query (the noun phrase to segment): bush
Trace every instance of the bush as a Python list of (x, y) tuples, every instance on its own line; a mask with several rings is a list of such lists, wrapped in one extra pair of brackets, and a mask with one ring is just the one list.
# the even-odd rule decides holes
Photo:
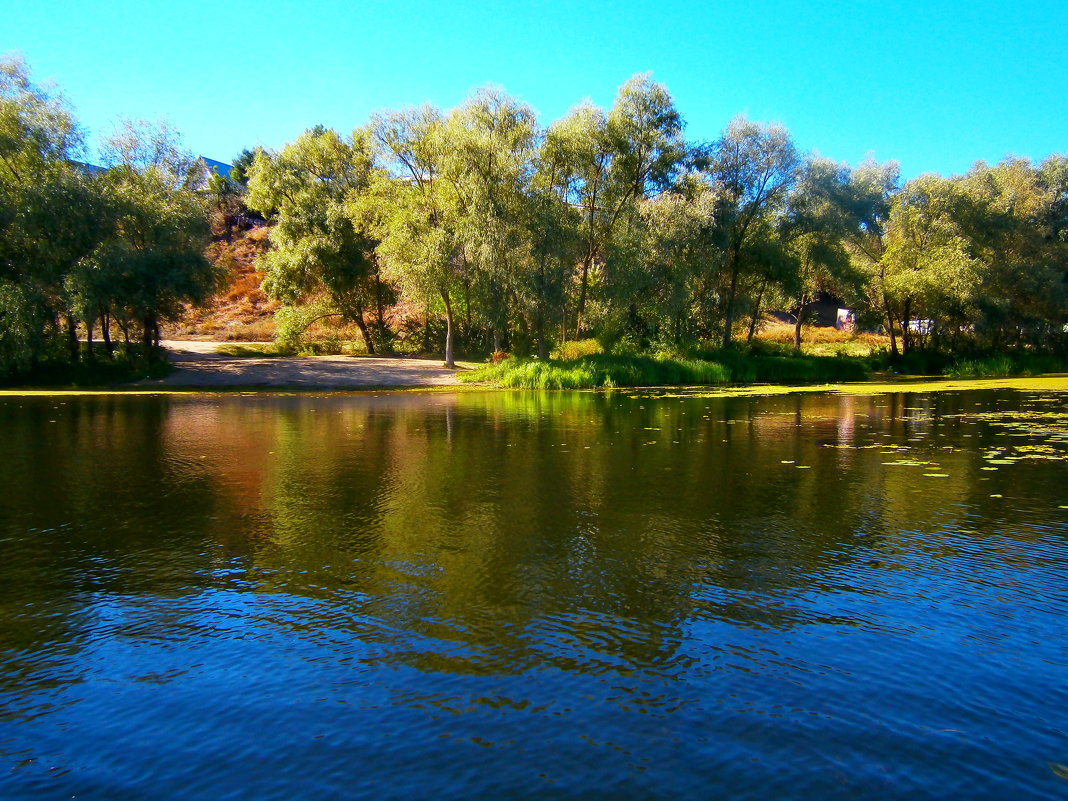
[(1032, 375), (1065, 371), (1068, 367), (1068, 361), (1050, 354), (1021, 352), (1012, 354), (1002, 354), (980, 358), (956, 361), (945, 368), (942, 374), (952, 378), (983, 378), (1004, 377), (1016, 375)]
[(595, 339), (587, 339), (564, 342), (550, 353), (550, 359), (558, 361), (574, 361), (584, 357), (603, 353), (604, 349), (599, 341)]
[(175, 369), (164, 357), (163, 352), (152, 349), (145, 353), (140, 346), (131, 346), (128, 351), (120, 345), (110, 358), (100, 344), (93, 349), (94, 359), (87, 359), (83, 349), (82, 359), (75, 363), (68, 360), (65, 354), (50, 354), (35, 367), (13, 372), (0, 378), (0, 386), (63, 386), (86, 387), (104, 386), (144, 379), (164, 378)]
[(703, 360), (716, 362), (727, 366), (731, 372), (731, 380), (736, 383), (763, 383), (786, 384), (833, 383), (865, 380), (868, 371), (864, 360), (851, 357), (809, 356), (797, 354), (790, 350), (788, 355), (782, 355), (781, 346), (771, 343), (764, 343), (746, 352), (735, 348), (712, 351), (699, 351), (695, 354)]
[(1004, 377), (1014, 374), (1016, 370), (1012, 360), (1005, 355), (983, 359), (971, 360), (961, 360), (945, 368), (942, 373), (948, 377), (959, 378)]

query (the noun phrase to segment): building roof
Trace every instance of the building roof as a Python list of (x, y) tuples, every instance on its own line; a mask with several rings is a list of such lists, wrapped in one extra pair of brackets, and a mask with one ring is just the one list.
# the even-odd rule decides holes
[(69, 164), (71, 164), (85, 175), (90, 176), (100, 174), (106, 172), (106, 168), (96, 165), (74, 160), (70, 160)]
[(204, 164), (209, 173), (213, 173), (224, 178), (228, 178), (233, 167), (233, 165), (214, 160), (203, 156), (198, 157)]

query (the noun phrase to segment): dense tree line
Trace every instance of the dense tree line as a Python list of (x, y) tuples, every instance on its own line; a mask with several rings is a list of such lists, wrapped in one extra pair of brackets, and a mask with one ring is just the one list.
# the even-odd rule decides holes
[[(185, 303), (202, 301), (215, 290), (220, 276), (204, 255), (208, 234), (205, 200), (191, 189), (198, 176), (194, 160), (177, 146), (175, 134), (162, 124), (125, 122), (104, 144), (101, 156), (107, 168), (91, 167), (80, 160), (86, 151), (83, 135), (62, 99), (46, 88), (33, 83), (20, 59), (0, 60), (0, 376), (29, 371), (46, 359), (73, 362), (126, 355), (135, 349), (149, 354), (158, 343), (161, 322), (179, 316)], [(104, 341), (103, 354), (91, 346), (97, 330)], [(79, 343), (79, 333), (89, 339), (88, 348)]]
[(546, 354), (554, 343), (594, 335), (610, 346), (620, 340), (679, 349), (703, 342), (727, 346), (740, 335), (751, 339), (766, 309), (787, 310), (795, 317), (797, 348), (807, 307), (824, 293), (860, 309), (862, 322), (888, 331), (894, 354), (918, 347), (976, 350), (1017, 346), (1061, 347), (1068, 318), (1068, 158), (1054, 155), (1037, 165), (1014, 157), (949, 179), (930, 174), (902, 183), (896, 165), (867, 162), (853, 169), (799, 151), (783, 127), (734, 119), (713, 143), (687, 143), (682, 120), (667, 90), (644, 75), (627, 81), (609, 111), (584, 102), (544, 130), (531, 108), (496, 90), (481, 90), (448, 114), (428, 106), (378, 114), (348, 137), (316, 127), (275, 153), (261, 152), (249, 169), (247, 204), (275, 220), (272, 251), (263, 262), (270, 292), (295, 307), (315, 297), (321, 314), (337, 314), (358, 324), (370, 351), (389, 348), (391, 335), (384, 308), (398, 295), (430, 320), (444, 318), (446, 361), (451, 363), (458, 341), (477, 348)]
[(261, 214), (271, 223), (271, 249), (260, 261), (266, 291), (281, 301), (280, 334), (293, 338), (318, 318), (333, 317), (357, 325), (369, 352), (390, 351), (401, 337), (416, 338), (427, 352), (442, 347), (449, 365), (459, 349), (545, 355), (562, 342), (594, 336), (605, 345), (679, 351), (753, 338), (767, 310), (788, 311), (796, 321), (795, 345), (799, 349), (806, 311), (816, 297), (832, 297), (858, 310), (862, 325), (887, 331), (894, 354), (922, 347), (966, 352), (1012, 348), (1064, 348), (1068, 309), (1068, 157), (1052, 156), (1037, 165), (1014, 157), (949, 178), (928, 174), (903, 183), (894, 163), (867, 162), (852, 168), (800, 151), (784, 127), (735, 118), (712, 143), (686, 141), (682, 117), (665, 87), (640, 74), (624, 84), (610, 110), (582, 102), (546, 129), (530, 107), (498, 90), (482, 89), (449, 113), (429, 106), (378, 113), (349, 135), (315, 126), (278, 151), (243, 152), (229, 179), (212, 178), (209, 192), (195, 192), (195, 165), (164, 125), (127, 124), (106, 143), (99, 173), (78, 165), (85, 143), (69, 111), (58, 98), (30, 81), (21, 62), (7, 59), (0, 71), (0, 372), (23, 368), (58, 348), (85, 359), (75, 333), (99, 331), (110, 354), (114, 332), (149, 346), (158, 339), (159, 324), (215, 290), (219, 275), (204, 258), (208, 214)]

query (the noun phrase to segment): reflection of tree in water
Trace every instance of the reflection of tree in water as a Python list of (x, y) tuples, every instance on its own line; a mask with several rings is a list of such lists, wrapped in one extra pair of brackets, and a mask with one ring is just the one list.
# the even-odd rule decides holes
[(0, 648), (5, 654), (0, 677), (0, 690), (18, 695), (47, 687), (58, 688), (78, 680), (85, 668), (76, 659), (87, 641), (107, 627), (121, 635), (122, 621), (102, 621), (98, 614), (109, 598), (140, 595), (179, 596), (209, 581), (212, 559), (206, 536), (207, 523), (216, 504), (217, 477), (167, 450), (165, 432), (171, 411), (167, 400), (113, 397), (59, 398), (11, 398), (0, 401), (0, 459), (3, 493), (0, 522)]
[[(992, 425), (970, 423), (970, 414), (1017, 401), (1013, 394), (652, 398), (622, 393), (487, 393), (483, 394), (177, 399), (111, 398), (4, 402), (0, 407), (7, 489), (1, 504), (6, 535), (0, 545), (0, 599), (9, 654), (30, 654), (46, 641), (77, 649), (100, 595), (171, 597), (211, 587), (235, 587), (277, 607), (270, 625), (308, 637), (349, 636), (364, 644), (360, 657), (443, 672), (516, 674), (537, 665), (593, 674), (676, 673), (696, 658), (689, 638), (694, 624), (760, 629), (855, 622), (837, 618), (832, 595), (858, 592), (869, 564), (902, 559), (922, 531), (943, 557), (956, 547), (937, 536), (954, 525), (983, 533), (983, 519), (998, 520), (971, 443), (985, 448), (999, 432)], [(901, 457), (935, 462), (950, 477), (934, 482), (912, 467), (891, 465)], [(1055, 493), (1055, 477), (1032, 473), (1033, 492)], [(1023, 486), (1024, 478), (997, 473), (998, 488)], [(156, 606), (152, 613), (160, 626), (179, 626)], [(10, 675), (42, 673), (31, 659)]]
[[(585, 394), (509, 395), (500, 393), (449, 398), (398, 410), (345, 402), (304, 417), (279, 455), (271, 491), (273, 538), (257, 555), (257, 564), (282, 577), (286, 589), (301, 592), (293, 577), (308, 576), (322, 594), (341, 588), (358, 606), (353, 614), (375, 617), (404, 642), (389, 658), (458, 671), (517, 671), (544, 661), (564, 666), (619, 670), (664, 668), (677, 658), (688, 620), (708, 617), (744, 626), (790, 626), (827, 619), (796, 601), (806, 593), (827, 590), (823, 575), (848, 565), (856, 550), (855, 529), (870, 500), (862, 479), (821, 441), (839, 441), (838, 399), (825, 406), (796, 398), (663, 402)], [(783, 467), (784, 462), (808, 463), (809, 471)]]

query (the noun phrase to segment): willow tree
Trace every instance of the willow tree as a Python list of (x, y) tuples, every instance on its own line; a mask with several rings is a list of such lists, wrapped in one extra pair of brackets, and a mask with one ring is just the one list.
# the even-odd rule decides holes
[(962, 207), (966, 202), (954, 180), (928, 174), (909, 181), (895, 197), (892, 205), (886, 239), (886, 248), (882, 258), (884, 292), (887, 304), (901, 324), (903, 352), (908, 352), (915, 342), (914, 333), (926, 338), (932, 328), (943, 326), (954, 317), (963, 318), (962, 309), (974, 303), (980, 284), (981, 263), (976, 259), (966, 232), (961, 225)]
[(775, 218), (783, 212), (788, 194), (800, 175), (801, 159), (788, 131), (778, 124), (764, 125), (740, 117), (732, 120), (703, 160), (719, 192), (720, 201), (717, 205), (717, 218), (726, 258), (722, 316), (723, 322), (722, 345), (729, 346), (732, 339), (741, 281), (760, 267), (765, 244), (762, 236), (774, 228)]
[(823, 291), (840, 295), (855, 289), (862, 279), (853, 268), (845, 240), (858, 223), (844, 200), (849, 194), (850, 170), (827, 159), (812, 158), (805, 161), (800, 179), (787, 200), (787, 209), (780, 228), (780, 235), (790, 264), (782, 274), (782, 287), (789, 300), (789, 308), (795, 319), (794, 336), (794, 351), (801, 351), (802, 331), (808, 306)]
[(1064, 326), (1068, 321), (1068, 243), (1065, 236), (1068, 201), (1068, 159), (1053, 156), (1037, 166), (1022, 158), (1007, 158), (992, 167), (979, 162), (969, 172), (953, 183), (962, 199), (958, 217), (963, 232), (969, 239), (971, 252), (980, 264), (981, 289), (976, 295), (972, 318), (965, 322), (985, 344), (996, 347), (1021, 344), (1041, 346), (1063, 338)]
[(28, 368), (44, 354), (50, 342), (65, 339), (72, 359), (77, 359), (79, 347), (75, 333), (76, 318), (64, 285), (72, 270), (96, 246), (107, 230), (107, 217), (101, 213), (98, 190), (76, 159), (85, 148), (77, 125), (61, 96), (34, 83), (22, 59), (6, 57), (0, 61), (0, 373)]
[(696, 176), (688, 176), (671, 192), (649, 199), (642, 204), (644, 281), (635, 293), (644, 314), (661, 320), (661, 337), (678, 346), (708, 333), (703, 324), (712, 314), (717, 296), (716, 288), (722, 259), (715, 221), (717, 196), (713, 186)]
[(371, 133), (377, 154), (386, 169), (385, 173), (375, 174), (368, 192), (354, 202), (350, 213), (356, 218), (372, 220), (385, 277), (400, 287), (403, 295), (428, 307), (438, 299), (442, 303), (446, 320), (445, 366), (455, 368), (456, 296), (462, 287), (466, 266), (460, 233), (460, 209), (455, 185), (447, 179), (448, 144), (445, 120), (437, 109), (427, 106), (375, 116), (371, 125)]
[(885, 329), (890, 338), (891, 354), (896, 357), (899, 353), (894, 314), (890, 295), (887, 290), (887, 262), (883, 259), (886, 249), (886, 235), (895, 195), (900, 191), (899, 167), (895, 161), (881, 164), (869, 159), (854, 169), (850, 174), (848, 184), (840, 199), (847, 216), (854, 221), (847, 231), (844, 239), (854, 267), (862, 274), (867, 305), (883, 319)]
[(193, 157), (182, 149), (176, 133), (163, 123), (136, 122), (124, 124), (104, 143), (103, 156), (110, 169), (100, 178), (100, 187), (106, 197), (113, 217), (113, 230), (85, 259), (81, 267), (90, 274), (72, 282), (72, 286), (92, 293), (80, 303), (86, 310), (85, 323), (91, 334), (94, 312), (99, 312), (106, 327), (109, 315), (116, 318), (128, 340), (130, 322), (139, 326), (146, 351), (159, 344), (161, 322), (179, 318), (187, 304), (205, 303), (219, 287), (221, 276), (204, 255), (210, 236), (205, 199), (192, 189), (196, 176)]
[(548, 358), (552, 330), (558, 323), (561, 341), (566, 339), (568, 314), (567, 289), (584, 250), (584, 244), (580, 233), (581, 219), (579, 211), (568, 202), (567, 176), (570, 171), (565, 155), (553, 147), (549, 139), (543, 135), (533, 159), (533, 169), (523, 217), (528, 230), (531, 253), (530, 269), (524, 273), (524, 287), (534, 306), (534, 333), (539, 358)]
[[(472, 267), (476, 281), (480, 284), (494, 351), (502, 350), (509, 324), (509, 306), (517, 304), (531, 266), (531, 244), (525, 214), (532, 175), (532, 163), (537, 134), (536, 118), (532, 109), (497, 90), (482, 89), (450, 115), (445, 125), (448, 149), (445, 155), (443, 177), (451, 184), (456, 200), (457, 235), (467, 264)], [(521, 309), (514, 309), (514, 315), (523, 326), (527, 325)]]
[(264, 290), (288, 309), (325, 295), (325, 306), (309, 319), (302, 319), (303, 327), (315, 320), (334, 315), (357, 325), (369, 354), (376, 354), (376, 343), (367, 323), (368, 308), (376, 310), (378, 330), (384, 329), (383, 298), (385, 291), (380, 282), (374, 251), (377, 244), (372, 235), (349, 214), (349, 201), (370, 189), (376, 171), (369, 132), (360, 128), (344, 139), (337, 132), (319, 127), (308, 130), (276, 154), (259, 151), (249, 169), (246, 205), (275, 221), (270, 233), (271, 249), (259, 259), (258, 267), (265, 273)]
[(631, 229), (637, 218), (639, 202), (669, 187), (686, 152), (682, 134), (683, 122), (667, 89), (645, 74), (634, 76), (621, 87), (611, 110), (607, 113), (587, 103), (575, 107), (569, 114), (548, 129), (546, 146), (551, 158), (566, 167), (557, 180), (565, 198), (579, 213), (583, 252), (579, 269), (574, 329), (578, 335), (583, 329), (592, 277), (599, 272), (603, 281), (610, 286), (614, 280), (610, 254), (618, 237)]

